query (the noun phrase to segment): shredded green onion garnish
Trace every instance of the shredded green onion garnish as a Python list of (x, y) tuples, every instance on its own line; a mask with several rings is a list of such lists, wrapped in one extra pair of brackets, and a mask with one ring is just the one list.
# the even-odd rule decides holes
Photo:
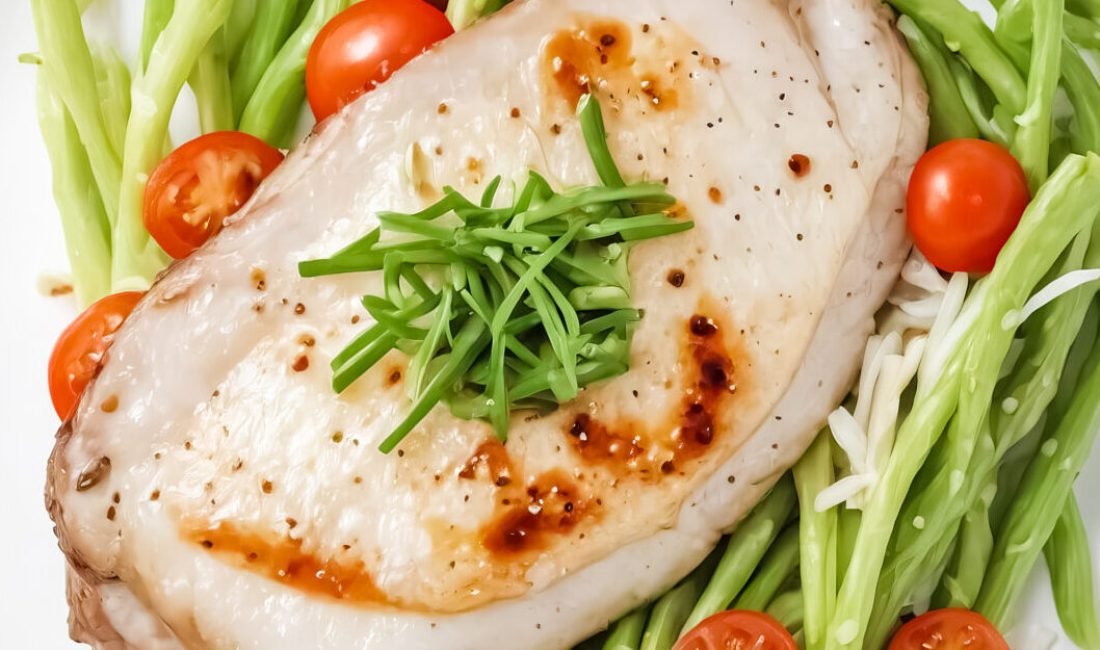
[(578, 104), (577, 113), (591, 158), (602, 184), (557, 192), (533, 170), (507, 207), (494, 206), (501, 179), (494, 178), (477, 204), (447, 186), (440, 201), (415, 214), (379, 213), (380, 227), (329, 258), (303, 262), (298, 269), (303, 278), (377, 270), (383, 273), (383, 296), (365, 295), (361, 302), (375, 322), (332, 360), (334, 390), (342, 392), (393, 349), (404, 351), (410, 358), (405, 376), (408, 395), (413, 404), (407, 416), (379, 447), (388, 454), (441, 401), (459, 418), (488, 420), (499, 438), (506, 439), (512, 411), (528, 409), (545, 412), (576, 397), (582, 387), (626, 372), (632, 328), (642, 314), (632, 307), (627, 260), (632, 243), (682, 232), (693, 227), (692, 221), (671, 218), (666, 212), (676, 202), (661, 183), (624, 183), (609, 151), (599, 103), (588, 94)]

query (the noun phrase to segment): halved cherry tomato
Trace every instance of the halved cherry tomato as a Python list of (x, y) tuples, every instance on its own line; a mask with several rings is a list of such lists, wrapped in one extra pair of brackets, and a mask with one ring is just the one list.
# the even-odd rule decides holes
[(1026, 176), (1019, 164), (1009, 152), (994, 143), (970, 139), (959, 139), (946, 142), (925, 153), (918, 162), (911, 177), (907, 202), (909, 230), (919, 250), (937, 267), (948, 272), (987, 273), (992, 270), (997, 256), (1015, 229), (1030, 200)]
[(686, 634), (675, 646), (674, 650), (796, 650), (798, 646), (787, 630), (775, 618), (759, 612), (738, 610), (731, 610), (718, 613), (704, 620)]
[(55, 411), (63, 420), (71, 417), (87, 385), (97, 373), (115, 334), (144, 294), (137, 292), (126, 292), (110, 295), (91, 305), (64, 330), (56, 342), (49, 361), (48, 376), (50, 395)]
[(890, 650), (1010, 650), (1008, 644), (991, 623), (980, 614), (965, 609), (941, 609), (928, 612), (906, 623), (895, 636), (890, 646)]
[(181, 146), (161, 162), (150, 177), (145, 190), (143, 219), (146, 228), (165, 252), (177, 259), (186, 257), (220, 231), (226, 218), (235, 213), (251, 196), (259, 183), (283, 161), (283, 154), (256, 137), (238, 131), (225, 131), (204, 135)]
[(336, 16), (320, 31), (312, 46), (307, 59), (306, 80), (308, 99), (316, 119), (320, 121), (337, 112), (358, 97), (384, 81), (396, 70), (440, 40), (454, 33), (453, 28), (442, 11), (422, 0), (362, 0)]

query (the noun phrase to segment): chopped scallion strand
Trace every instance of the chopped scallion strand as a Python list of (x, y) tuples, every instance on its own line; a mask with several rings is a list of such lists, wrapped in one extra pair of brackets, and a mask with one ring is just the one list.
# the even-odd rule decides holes
[(687, 231), (694, 223), (666, 214), (676, 201), (660, 183), (625, 183), (611, 155), (598, 101), (587, 95), (578, 104), (578, 120), (600, 184), (557, 192), (533, 170), (522, 187), (512, 189), (512, 204), (501, 207), (501, 178), (493, 178), (477, 204), (447, 186), (440, 201), (414, 214), (379, 212), (380, 227), (326, 259), (304, 261), (298, 268), (303, 277), (382, 271), (382, 295), (363, 296), (362, 303), (375, 322), (332, 360), (334, 390), (342, 392), (392, 350), (406, 351), (410, 358), (405, 377), (407, 394), (412, 403), (406, 417), (379, 447), (385, 453), (392, 451), (438, 403), (445, 403), (456, 417), (487, 420), (501, 440), (506, 439), (512, 412), (527, 409), (545, 411), (576, 397), (583, 387), (622, 374), (629, 368), (630, 338), (642, 314), (631, 305), (627, 256), (634, 243)]

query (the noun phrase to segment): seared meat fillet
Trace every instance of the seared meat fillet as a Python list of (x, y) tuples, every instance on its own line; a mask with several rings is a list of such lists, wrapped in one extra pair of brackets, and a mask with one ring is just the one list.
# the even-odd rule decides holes
[[(687, 574), (800, 455), (853, 381), (872, 322), (907, 253), (902, 208), (907, 174), (926, 144), (926, 98), (918, 76), (877, 0), (526, 0), (444, 42), (326, 123), (288, 159), (214, 241), (164, 274), (124, 326), (74, 419), (62, 429), (49, 471), (47, 501), (70, 564), (74, 636), (103, 648), (382, 649), (567, 648)], [(376, 448), (410, 407), (402, 384), (406, 357), (394, 351), (342, 395), (330, 388), (329, 361), (370, 322), (358, 299), (381, 285), (375, 273), (302, 280), (297, 262), (330, 254), (374, 228), (379, 210), (414, 211), (435, 200), (444, 184), (475, 197), (494, 175), (519, 181), (534, 168), (560, 189), (596, 181), (573, 110), (586, 89), (601, 99), (615, 157), (628, 180), (665, 180), (696, 229), (639, 245), (630, 258), (634, 302), (645, 313), (633, 340), (631, 369), (544, 417), (515, 413), (508, 442), (500, 445), (485, 422), (459, 420), (440, 406), (389, 456)]]

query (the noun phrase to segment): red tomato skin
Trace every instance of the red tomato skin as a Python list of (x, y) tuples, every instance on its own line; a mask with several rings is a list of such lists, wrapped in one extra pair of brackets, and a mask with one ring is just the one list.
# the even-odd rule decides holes
[(391, 74), (434, 44), (454, 33), (454, 29), (441, 10), (422, 0), (361, 0), (336, 16), (318, 33), (307, 58), (306, 81), (308, 99), (316, 120), (322, 121), (387, 79)]
[(87, 385), (98, 372), (115, 334), (140, 300), (144, 294), (140, 292), (125, 292), (106, 296), (90, 306), (73, 321), (60, 335), (52, 351), (48, 366), (48, 382), (51, 401), (58, 416), (64, 420), (71, 418)]
[(910, 182), (907, 200), (908, 228), (917, 247), (933, 265), (947, 272), (988, 273), (993, 269), (997, 256), (1015, 229), (1030, 200), (1026, 176), (1019, 164), (1008, 151), (993, 143), (970, 139), (959, 139), (946, 142), (925, 153), (915, 166)]
[(693, 628), (676, 643), (673, 650), (726, 650), (731, 647), (758, 650), (798, 650), (797, 644), (786, 628), (774, 618), (761, 612), (742, 610), (727, 610), (708, 617)]
[[(268, 176), (285, 158), (281, 152), (252, 135), (236, 131), (223, 131), (203, 135), (180, 146), (162, 161), (150, 176), (145, 189), (143, 211), (144, 225), (163, 250), (175, 259), (184, 259), (220, 231), (225, 219), (237, 211), (250, 197), (258, 183)], [(187, 214), (201, 208), (207, 218), (191, 218)]]
[(1011, 650), (1004, 639), (992, 624), (981, 614), (963, 609), (948, 608), (928, 612), (906, 623), (897, 633), (889, 646), (889, 650)]

